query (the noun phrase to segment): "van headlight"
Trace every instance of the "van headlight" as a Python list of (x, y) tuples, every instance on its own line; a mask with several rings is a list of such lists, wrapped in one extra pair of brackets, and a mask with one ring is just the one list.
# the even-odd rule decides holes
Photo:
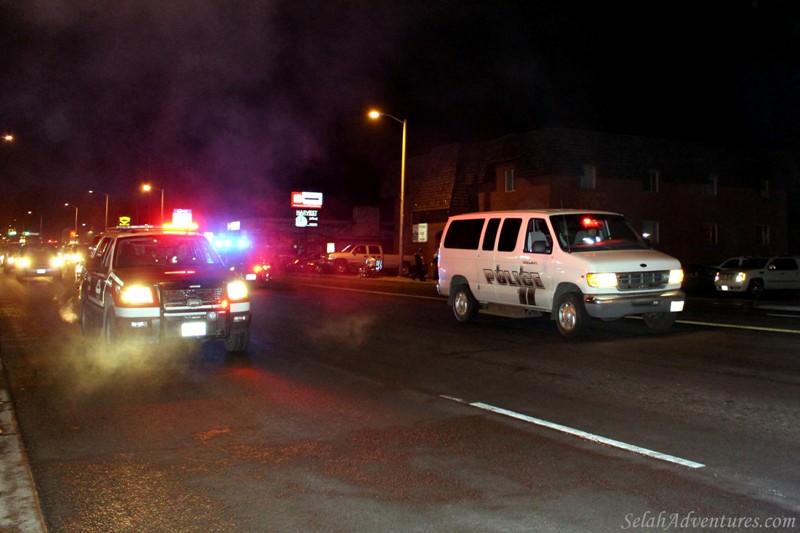
[(153, 304), (154, 300), (153, 293), (150, 287), (141, 285), (130, 285), (132, 286), (124, 287), (120, 293), (120, 301), (127, 305), (140, 305)]
[(614, 288), (618, 285), (616, 273), (610, 273), (588, 273), (586, 277), (589, 287), (604, 289), (609, 288)]
[(669, 275), (668, 284), (681, 284), (684, 278), (684, 274), (682, 269), (675, 269), (669, 271)]
[(228, 297), (232, 300), (243, 300), (247, 298), (248, 294), (247, 287), (245, 283), (241, 280), (237, 280), (232, 282), (228, 283), (227, 287)]

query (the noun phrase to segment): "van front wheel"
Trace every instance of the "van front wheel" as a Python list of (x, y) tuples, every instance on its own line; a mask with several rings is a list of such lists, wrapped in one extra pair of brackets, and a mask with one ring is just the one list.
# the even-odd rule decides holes
[(571, 338), (581, 335), (585, 329), (589, 318), (583, 303), (581, 293), (569, 292), (563, 294), (559, 299), (556, 308), (556, 314), (555, 319), (558, 330), (560, 334), (566, 337)]
[(660, 312), (658, 313), (644, 313), (643, 318), (645, 323), (653, 332), (660, 333), (668, 331), (674, 324), (677, 317), (677, 313), (669, 312)]
[(456, 318), (459, 322), (467, 322), (472, 320), (477, 312), (478, 304), (467, 285), (460, 285), (454, 290), (453, 301), (453, 311)]

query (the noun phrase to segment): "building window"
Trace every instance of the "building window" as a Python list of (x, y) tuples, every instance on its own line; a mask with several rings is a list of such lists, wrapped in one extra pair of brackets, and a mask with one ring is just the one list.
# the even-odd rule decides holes
[(660, 172), (657, 170), (649, 170), (647, 175), (643, 181), (643, 190), (646, 192), (658, 192), (659, 190)]
[(642, 236), (653, 244), (659, 243), (659, 223), (656, 221), (645, 220), (643, 223), (643, 227)]
[(712, 196), (716, 197), (718, 193), (718, 176), (715, 174), (711, 174), (708, 178), (702, 185), (702, 194), (705, 196)]
[(505, 192), (511, 192), (515, 191), (515, 178), (513, 169), (508, 169), (504, 171)]
[(592, 190), (596, 189), (596, 169), (595, 165), (584, 165), (582, 171), (580, 179), (580, 188), (583, 189)]
[(761, 181), (761, 185), (760, 192), (761, 198), (766, 199), (770, 198), (770, 184), (769, 180), (765, 180), (767, 179)]
[(770, 234), (768, 225), (756, 225), (756, 245), (770, 245)]
[(719, 244), (718, 224), (714, 223), (710, 223), (708, 230), (708, 240), (709, 244), (715, 245)]

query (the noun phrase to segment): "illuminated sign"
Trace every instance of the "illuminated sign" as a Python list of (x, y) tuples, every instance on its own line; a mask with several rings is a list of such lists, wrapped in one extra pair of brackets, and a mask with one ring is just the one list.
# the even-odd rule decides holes
[(296, 209), (295, 227), (318, 227), (318, 210), (310, 209)]
[(119, 226), (128, 226), (130, 225), (131, 217), (123, 216), (119, 218)]
[(242, 222), (238, 221), (227, 222), (227, 230), (230, 231), (239, 231), (241, 228), (241, 223)]
[(323, 194), (320, 192), (291, 192), (291, 207), (298, 208), (318, 209), (322, 207), (323, 199)]
[(412, 227), (412, 242), (423, 243), (428, 242), (428, 223), (421, 223), (419, 224), (414, 224)]

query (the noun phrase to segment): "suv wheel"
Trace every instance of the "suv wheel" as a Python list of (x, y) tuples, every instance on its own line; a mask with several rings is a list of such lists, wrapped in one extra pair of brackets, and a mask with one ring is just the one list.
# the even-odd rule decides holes
[(235, 334), (231, 334), (229, 338), (225, 340), (226, 346), (227, 353), (239, 353), (245, 351), (249, 343), (249, 329)]
[(764, 284), (763, 280), (759, 279), (753, 279), (750, 284), (748, 288), (749, 293), (752, 297), (757, 298), (763, 295), (764, 291)]

